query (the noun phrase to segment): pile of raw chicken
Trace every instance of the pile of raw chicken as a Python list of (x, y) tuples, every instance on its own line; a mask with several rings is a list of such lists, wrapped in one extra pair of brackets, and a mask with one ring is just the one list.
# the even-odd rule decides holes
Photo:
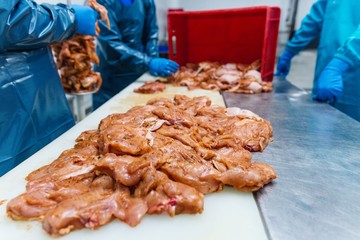
[(163, 98), (152, 99), (144, 106), (137, 106), (124, 113), (112, 114), (101, 120), (97, 129), (83, 132), (76, 140), (74, 147), (65, 151), (52, 163), (32, 172), (26, 177), (27, 183), (26, 192), (11, 200), (7, 206), (7, 213), (13, 220), (38, 220), (42, 222), (43, 229), (52, 236), (59, 236), (67, 234), (71, 231), (83, 228), (96, 229), (116, 218), (133, 227), (140, 223), (145, 214), (159, 214), (166, 213), (172, 216), (179, 214), (200, 214), (204, 207), (204, 195), (213, 192), (220, 192), (226, 184), (242, 191), (256, 191), (277, 177), (272, 167), (264, 163), (251, 161), (253, 152), (262, 151), (272, 139), (272, 127), (270, 123), (249, 111), (236, 108), (227, 108), (211, 104), (210, 98), (204, 97), (191, 98), (177, 94), (173, 99)]
[(247, 65), (236, 63), (220, 64), (216, 62), (201, 62), (197, 64), (191, 64), (189, 63), (182, 67), (173, 75), (166, 80), (176, 86), (185, 86), (190, 90), (198, 88), (213, 90), (229, 91), (230, 92), (251, 94), (272, 91), (272, 83), (262, 81), (261, 74), (259, 71), (261, 65), (259, 60)]
[[(56, 61), (56, 65), (60, 73), (61, 80), (65, 93), (77, 93), (94, 92), (98, 91), (102, 83), (102, 79), (99, 73), (92, 70), (94, 64), (99, 64), (99, 59), (95, 50), (95, 37), (88, 35), (82, 35), (76, 34), (73, 39), (58, 43), (53, 44), (52, 47)], [(106, 8), (96, 2), (96, 0), (88, 0), (87, 5), (95, 9), (100, 15), (102, 20), (106, 21), (108, 28), (110, 25)], [(99, 28), (97, 24), (96, 29), (97, 34), (99, 34)]]

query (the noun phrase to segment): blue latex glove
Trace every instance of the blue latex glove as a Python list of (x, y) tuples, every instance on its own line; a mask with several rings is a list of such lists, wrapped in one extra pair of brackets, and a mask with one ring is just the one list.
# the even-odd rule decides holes
[(171, 60), (163, 58), (154, 58), (150, 61), (149, 66), (149, 71), (152, 75), (166, 77), (174, 73), (178, 70), (179, 66), (177, 63)]
[(96, 32), (96, 22), (99, 17), (100, 17), (97, 11), (88, 6), (80, 5), (76, 4), (72, 4), (70, 8), (73, 8), (75, 12), (75, 19), (77, 26), (76, 34), (90, 35), (95, 36)]
[(126, 6), (129, 6), (133, 4), (134, 0), (120, 0), (121, 3)]
[(291, 64), (291, 60), (296, 54), (293, 52), (287, 49), (285, 49), (285, 50), (280, 57), (279, 62), (278, 60), (275, 76), (281, 76), (286, 77), (288, 74), (290, 70)]
[(350, 66), (350, 64), (341, 59), (337, 58), (333, 58), (324, 69), (321, 73), (318, 81), (316, 86), (317, 91), (315, 95), (313, 95), (313, 99), (319, 101), (328, 101), (329, 103), (333, 103), (341, 96), (343, 88), (343, 79), (342, 75)]

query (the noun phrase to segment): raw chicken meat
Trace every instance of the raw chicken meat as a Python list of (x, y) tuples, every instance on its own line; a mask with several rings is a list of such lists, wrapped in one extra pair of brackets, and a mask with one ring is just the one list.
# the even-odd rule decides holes
[(199, 88), (211, 90), (224, 91), (228, 91), (238, 93), (254, 94), (256, 93), (273, 91), (271, 82), (266, 82), (262, 81), (259, 69), (261, 65), (259, 60), (248, 65), (231, 63), (221, 64), (217, 62), (201, 62), (197, 64), (189, 63), (182, 67), (173, 75), (167, 78), (167, 82), (177, 86), (185, 86), (190, 90)]
[[(85, 131), (76, 139), (74, 147), (65, 151), (52, 163), (32, 172), (27, 177), (26, 191), (9, 202), (7, 206), (7, 213), (13, 220), (38, 220), (42, 222), (43, 229), (52, 236), (61, 236), (82, 228), (97, 229), (116, 218), (133, 227), (140, 223), (145, 214), (167, 214), (172, 217), (178, 214), (201, 214), (204, 210), (204, 194), (219, 192), (227, 185), (242, 191), (256, 191), (276, 178), (276, 173), (270, 165), (260, 162), (251, 162), (253, 151), (262, 151), (273, 140), (271, 123), (248, 110), (212, 105), (210, 100), (206, 96), (191, 98), (177, 94), (173, 99), (163, 98), (152, 99), (144, 106), (136, 106), (124, 113), (115, 113), (102, 119), (97, 129)], [(227, 65), (229, 69), (236, 65)], [(208, 64), (201, 67), (206, 69)]]
[(134, 89), (134, 92), (138, 93), (149, 94), (159, 93), (164, 91), (166, 87), (166, 84), (158, 80), (151, 82), (146, 82), (141, 86), (138, 88)]

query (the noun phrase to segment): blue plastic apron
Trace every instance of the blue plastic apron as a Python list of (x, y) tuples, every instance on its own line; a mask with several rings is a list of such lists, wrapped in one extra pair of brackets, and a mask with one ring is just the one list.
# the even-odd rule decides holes
[(73, 117), (67, 101), (51, 54), (49, 48), (41, 48), (41, 49), (25, 52), (10, 52), (0, 54), (0, 91), (1, 95), (0, 108), (0, 176), (16, 166), (30, 156), (74, 125)]

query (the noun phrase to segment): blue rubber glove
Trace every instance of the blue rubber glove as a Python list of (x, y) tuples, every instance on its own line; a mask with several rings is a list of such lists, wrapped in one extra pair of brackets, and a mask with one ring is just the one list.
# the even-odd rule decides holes
[(317, 92), (313, 95), (313, 99), (319, 101), (333, 103), (341, 96), (343, 88), (343, 79), (342, 74), (350, 68), (350, 64), (343, 60), (338, 58), (333, 58), (324, 69), (321, 73), (316, 86)]
[(279, 60), (277, 64), (277, 69), (275, 73), (275, 76), (281, 76), (286, 77), (288, 74), (290, 70), (291, 64), (291, 59), (297, 54), (287, 49), (286, 48), (280, 57)]
[(73, 8), (75, 12), (75, 19), (77, 26), (76, 34), (90, 35), (95, 36), (96, 32), (96, 22), (99, 17), (100, 17), (97, 11), (88, 6), (81, 5), (77, 4), (73, 4), (72, 3), (71, 8)]
[(177, 63), (171, 60), (163, 58), (154, 58), (150, 61), (149, 66), (149, 71), (152, 75), (166, 77), (174, 73), (178, 70), (179, 66)]
[(129, 6), (133, 4), (134, 0), (120, 0), (121, 3), (126, 6)]

